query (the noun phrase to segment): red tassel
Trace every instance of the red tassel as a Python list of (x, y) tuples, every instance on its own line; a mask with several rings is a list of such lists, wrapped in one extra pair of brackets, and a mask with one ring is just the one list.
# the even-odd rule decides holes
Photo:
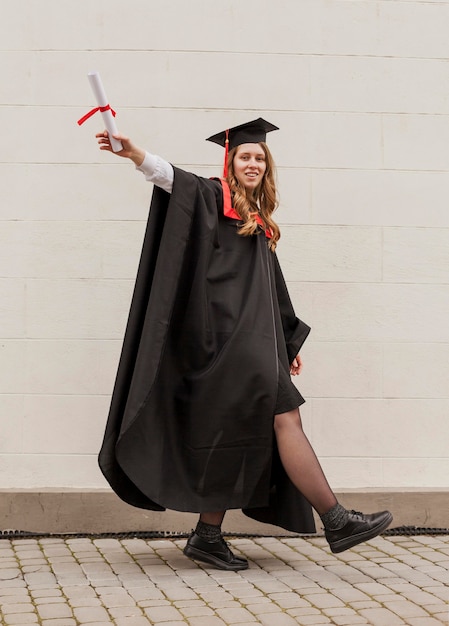
[(227, 179), (228, 169), (228, 164), (229, 144), (229, 130), (230, 129), (226, 130), (225, 149), (224, 165), (223, 172), (223, 177)]

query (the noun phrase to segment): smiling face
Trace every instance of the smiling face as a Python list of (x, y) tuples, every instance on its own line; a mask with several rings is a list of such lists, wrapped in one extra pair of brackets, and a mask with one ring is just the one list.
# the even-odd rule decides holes
[(233, 166), (234, 174), (240, 184), (248, 191), (253, 192), (260, 184), (267, 167), (265, 153), (262, 147), (256, 143), (246, 143), (238, 146), (233, 160)]

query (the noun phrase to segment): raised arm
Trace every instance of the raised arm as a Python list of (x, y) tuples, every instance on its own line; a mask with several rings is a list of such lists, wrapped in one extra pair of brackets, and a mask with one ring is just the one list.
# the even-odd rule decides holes
[(110, 151), (117, 156), (130, 159), (136, 166), (136, 168), (144, 174), (146, 179), (171, 194), (173, 187), (174, 173), (172, 165), (160, 157), (152, 154), (137, 146), (127, 137), (121, 134), (114, 135), (115, 138), (121, 141), (123, 148), (120, 152), (113, 152), (107, 130), (96, 134), (100, 150)]

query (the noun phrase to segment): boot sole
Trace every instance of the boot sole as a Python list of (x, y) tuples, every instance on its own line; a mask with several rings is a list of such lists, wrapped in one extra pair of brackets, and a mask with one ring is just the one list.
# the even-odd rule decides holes
[(339, 553), (351, 548), (361, 543), (369, 540), (377, 536), (381, 533), (391, 524), (393, 517), (391, 512), (388, 517), (383, 520), (379, 525), (367, 531), (342, 539), (330, 544), (331, 553)]
[(196, 548), (190, 546), (186, 546), (183, 551), (184, 555), (188, 557), (199, 561), (204, 562), (215, 567), (219, 569), (230, 571), (237, 571), (241, 570), (248, 569), (248, 562), (243, 562), (239, 564), (226, 563), (226, 562), (206, 552), (200, 550)]

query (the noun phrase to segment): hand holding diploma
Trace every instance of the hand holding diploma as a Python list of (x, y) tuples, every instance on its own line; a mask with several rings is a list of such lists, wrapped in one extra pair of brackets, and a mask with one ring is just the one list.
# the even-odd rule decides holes
[(109, 134), (113, 153), (121, 151), (123, 147), (120, 141), (113, 136), (118, 134), (118, 130), (114, 120), (115, 113), (111, 108), (102, 83), (101, 78), (98, 72), (88, 72), (88, 78), (98, 106), (80, 119), (78, 122), (79, 125), (83, 124), (87, 119), (98, 111), (100, 111), (102, 115), (104, 123)]
[[(140, 166), (145, 158), (145, 151), (132, 143), (130, 139), (121, 134), (117, 133), (114, 137), (111, 138), (107, 130), (96, 134), (96, 137), (101, 150), (105, 150), (116, 153), (119, 156), (132, 160), (136, 166)], [(111, 140), (119, 142), (123, 149), (114, 152)]]

